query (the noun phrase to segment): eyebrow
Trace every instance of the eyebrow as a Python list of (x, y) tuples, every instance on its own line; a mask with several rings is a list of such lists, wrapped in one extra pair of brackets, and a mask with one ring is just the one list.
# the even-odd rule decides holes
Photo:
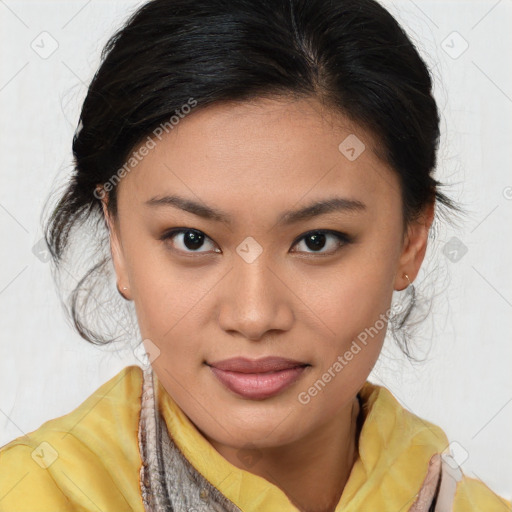
[[(335, 196), (330, 198), (316, 201), (302, 208), (295, 210), (289, 210), (282, 213), (277, 220), (277, 225), (290, 225), (322, 215), (334, 212), (364, 212), (366, 209), (366, 205), (358, 200), (339, 197)], [(175, 195), (168, 195), (164, 196), (156, 196), (146, 201), (145, 205), (152, 207), (157, 207), (168, 206), (178, 208), (205, 219), (225, 223), (231, 226), (232, 222), (231, 217), (226, 213), (193, 200)]]

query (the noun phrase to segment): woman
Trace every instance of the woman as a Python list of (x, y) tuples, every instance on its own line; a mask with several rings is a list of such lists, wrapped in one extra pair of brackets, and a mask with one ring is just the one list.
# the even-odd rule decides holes
[[(76, 171), (47, 224), (47, 241), (58, 272), (68, 272), (68, 254), (91, 222), (99, 241), (104, 233), (109, 253), (98, 256), (72, 293), (71, 310), (78, 333), (92, 343), (108, 343), (90, 324), (93, 309), (99, 306), (95, 286), (112, 271), (120, 296), (134, 305), (147, 364), (126, 367), (68, 415), (45, 422), (37, 431), (12, 441), (0, 449), (0, 510), (217, 511), (504, 511), (511, 505), (479, 481), (463, 475), (450, 453), (450, 443), (442, 429), (402, 408), (389, 391), (366, 380), (380, 354), (388, 323), (397, 337), (414, 307), (414, 281), (423, 262), (436, 205), (458, 210), (433, 177), (440, 123), (426, 66), (394, 18), (374, 0), (259, 0), (154, 0), (142, 6), (104, 48), (103, 61), (90, 86), (73, 143)], [(410, 299), (405, 310), (391, 305), (394, 290), (407, 290)]]

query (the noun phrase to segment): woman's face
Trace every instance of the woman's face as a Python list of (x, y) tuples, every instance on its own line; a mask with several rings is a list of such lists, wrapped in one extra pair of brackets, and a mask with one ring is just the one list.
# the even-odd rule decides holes
[[(142, 337), (149, 341), (152, 365), (163, 386), (202, 433), (216, 443), (235, 448), (247, 446), (274, 447), (297, 441), (318, 431), (352, 403), (379, 356), (385, 334), (393, 290), (407, 287), (406, 272), (413, 281), (423, 258), (433, 209), (424, 222), (414, 224), (403, 240), (401, 198), (398, 177), (374, 154), (373, 141), (365, 132), (339, 115), (333, 116), (315, 100), (281, 101), (266, 99), (252, 103), (215, 105), (189, 114), (159, 140), (118, 185), (118, 216), (112, 228), (112, 251), (119, 284), (128, 288), (124, 295), (135, 302)], [(231, 358), (259, 359), (270, 355), (291, 359), (308, 366), (272, 375), (233, 375), (240, 389), (229, 389), (216, 375), (210, 364)], [(287, 383), (280, 391), (271, 383), (273, 379)]]

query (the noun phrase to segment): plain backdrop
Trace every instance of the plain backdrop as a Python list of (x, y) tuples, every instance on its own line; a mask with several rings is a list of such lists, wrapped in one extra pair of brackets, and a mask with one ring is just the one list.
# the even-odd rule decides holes
[[(404, 26), (433, 71), (436, 97), (442, 116), (442, 137), (436, 178), (452, 185), (446, 192), (470, 210), (461, 227), (439, 224), (416, 283), (419, 294), (434, 296), (432, 312), (414, 341), (425, 361), (414, 366), (400, 354), (391, 338), (387, 339), (382, 355), (369, 380), (387, 386), (402, 404), (417, 415), (442, 427), (458, 452), (459, 461), (466, 475), (478, 478), (507, 499), (512, 497), (512, 204), (512, 69), (510, 65), (512, 1), (445, 1), (403, 0), (384, 3)], [(49, 264), (35, 249), (42, 235), (39, 215), (50, 191), (65, 179), (71, 169), (71, 142), (87, 87), (99, 63), (100, 51), (109, 37), (141, 2), (93, 0), (28, 2), (0, 0), (0, 233), (0, 446), (39, 427), (43, 422), (70, 412), (102, 384), (127, 365), (140, 364), (131, 350), (100, 350), (81, 339), (66, 320), (51, 277)]]

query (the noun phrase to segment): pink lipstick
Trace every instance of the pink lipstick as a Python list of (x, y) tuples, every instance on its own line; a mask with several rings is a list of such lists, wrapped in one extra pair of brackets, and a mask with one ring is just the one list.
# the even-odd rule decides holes
[(253, 360), (240, 357), (225, 360), (207, 363), (215, 376), (225, 387), (242, 397), (255, 400), (261, 400), (275, 395), (283, 391), (297, 381), (309, 364), (290, 359), (278, 357), (269, 357)]

